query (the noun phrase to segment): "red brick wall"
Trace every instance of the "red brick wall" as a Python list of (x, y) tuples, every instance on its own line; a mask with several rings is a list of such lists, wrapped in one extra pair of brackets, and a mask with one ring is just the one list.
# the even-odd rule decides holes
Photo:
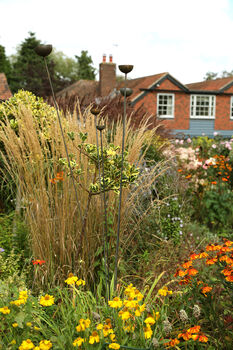
[(220, 96), (216, 96), (216, 100), (215, 123), (215, 129), (218, 130), (229, 130), (233, 129), (233, 120), (230, 119), (230, 104), (231, 96), (218, 95)]
[(175, 93), (174, 91), (175, 99), (175, 114), (174, 119), (165, 119), (160, 121), (170, 129), (189, 129), (190, 102), (190, 95), (182, 92), (182, 90), (167, 79), (161, 83), (157, 92), (149, 92), (140, 100), (135, 104), (136, 108), (143, 104), (147, 111), (151, 114), (157, 114), (157, 95), (160, 91), (159, 90), (169, 90), (176, 90), (180, 92)]

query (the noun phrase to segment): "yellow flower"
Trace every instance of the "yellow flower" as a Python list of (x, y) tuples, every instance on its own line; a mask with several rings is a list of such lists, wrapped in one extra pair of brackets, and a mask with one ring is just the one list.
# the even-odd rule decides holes
[(67, 285), (71, 285), (75, 284), (76, 281), (77, 283), (78, 278), (79, 277), (75, 276), (71, 273), (71, 275), (70, 273), (68, 277), (65, 281), (65, 283), (69, 284)]
[(89, 338), (89, 342), (90, 344), (99, 343), (100, 339), (98, 333), (95, 331), (93, 331), (91, 336)]
[(120, 347), (121, 346), (117, 343), (113, 343), (109, 344), (109, 346), (110, 349), (118, 350)]
[(17, 324), (16, 322), (12, 324), (12, 327), (16, 328), (17, 326), (18, 328), (18, 322)]
[(78, 281), (77, 279), (76, 285), (78, 286), (83, 285), (84, 286), (85, 285), (85, 281), (81, 279), (79, 279)]
[(50, 295), (46, 294), (47, 295), (43, 296), (40, 298), (40, 302), (39, 303), (43, 306), (50, 306), (54, 304), (54, 297)]
[(26, 325), (26, 326), (31, 327), (32, 325), (32, 323), (31, 322), (27, 322)]
[(52, 348), (52, 343), (48, 340), (41, 340), (39, 346), (40, 349), (43, 350), (48, 350)]
[(0, 312), (4, 314), (9, 314), (10, 313), (10, 309), (6, 306), (2, 307), (4, 308), (0, 308)]
[(104, 326), (103, 325), (102, 323), (101, 323), (97, 325), (96, 328), (98, 330), (102, 330)]
[(106, 337), (110, 334), (113, 334), (114, 333), (112, 329), (109, 325), (104, 325), (103, 329), (103, 333), (104, 337)]
[(16, 340), (14, 338), (10, 343), (11, 345), (15, 345), (16, 344)]
[(166, 296), (167, 294), (171, 295), (172, 293), (172, 291), (169, 291), (166, 285), (165, 287), (164, 287), (161, 289), (159, 289), (158, 294), (162, 296)]
[(153, 333), (151, 328), (149, 324), (144, 328), (144, 333), (145, 339), (150, 339)]
[(84, 339), (80, 337), (79, 337), (75, 339), (73, 343), (73, 346), (76, 347), (76, 346), (80, 347), (84, 341)]
[(150, 316), (148, 317), (144, 320), (144, 323), (148, 324), (146, 325), (151, 325), (155, 324), (155, 321), (153, 317)]
[(39, 331), (40, 331), (40, 328), (36, 326), (34, 326), (34, 330)]
[(126, 320), (130, 318), (131, 314), (127, 311), (120, 311), (118, 314), (120, 318), (121, 316), (122, 320)]
[(9, 302), (14, 305), (19, 306), (23, 304), (25, 304), (26, 300), (25, 302), (25, 299), (21, 298), (23, 299), (19, 299)]
[(113, 342), (115, 340), (116, 336), (114, 333), (109, 335), (111, 341)]
[(21, 345), (20, 344), (19, 350), (30, 350), (35, 348), (34, 344), (32, 343), (30, 339), (26, 339), (28, 340), (24, 340)]
[(127, 325), (122, 328), (128, 333), (131, 332), (133, 333), (135, 328), (135, 326), (131, 325)]
[(136, 311), (135, 312), (135, 316), (141, 316), (141, 314), (144, 310), (145, 312), (146, 305), (144, 304), (142, 305), (138, 305)]
[(84, 320), (86, 319), (80, 319), (79, 322), (79, 324), (76, 328), (77, 332), (83, 331), (87, 328), (89, 328), (91, 322), (90, 319), (88, 319)]
[(155, 316), (156, 322), (160, 316), (160, 313), (158, 312), (154, 313), (153, 311), (153, 315)]
[(122, 306), (122, 302), (120, 298), (118, 297), (116, 297), (112, 300), (108, 301), (109, 306), (113, 308), (120, 308)]
[(138, 300), (132, 300), (131, 298), (127, 300), (124, 300), (124, 303), (125, 307), (130, 308), (135, 308), (138, 304)]

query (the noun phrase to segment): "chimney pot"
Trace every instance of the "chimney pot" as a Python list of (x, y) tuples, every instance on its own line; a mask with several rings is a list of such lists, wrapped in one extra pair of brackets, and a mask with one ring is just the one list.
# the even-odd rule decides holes
[(106, 61), (106, 54), (103, 54), (103, 63), (107, 62)]
[(109, 62), (112, 63), (113, 61), (113, 57), (111, 53), (109, 56)]

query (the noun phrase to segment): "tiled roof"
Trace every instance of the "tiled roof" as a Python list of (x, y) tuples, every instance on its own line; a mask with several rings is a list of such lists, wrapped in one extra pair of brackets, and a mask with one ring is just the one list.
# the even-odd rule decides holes
[(9, 98), (13, 95), (12, 94), (9, 88), (6, 77), (4, 73), (0, 73), (0, 99), (4, 100)]
[(70, 97), (76, 95), (80, 100), (87, 96), (95, 96), (98, 94), (98, 90), (99, 84), (97, 81), (89, 80), (79, 80), (66, 88), (60, 91), (56, 94), (56, 97), (60, 98), (65, 97)]
[(195, 83), (187, 84), (185, 85), (191, 90), (210, 91), (216, 91), (220, 90), (232, 82), (233, 84), (233, 77), (228, 77), (224, 78), (221, 78), (213, 80), (209, 80)]
[[(168, 73), (164, 72), (166, 73), (162, 73), (149, 76), (141, 77), (142, 78), (131, 79), (127, 80), (127, 87), (131, 88), (133, 91), (132, 95), (130, 96), (130, 100), (132, 101), (139, 95), (143, 93), (140, 89), (146, 88), (145, 89), (149, 88), (153, 85), (164, 76), (168, 74)], [(124, 81), (122, 81), (117, 84), (117, 89), (124, 87)]]

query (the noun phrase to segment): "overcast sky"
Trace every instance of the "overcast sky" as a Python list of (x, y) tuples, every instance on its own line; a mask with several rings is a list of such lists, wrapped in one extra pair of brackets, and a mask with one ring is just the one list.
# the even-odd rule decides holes
[(202, 81), (207, 71), (219, 72), (233, 69), (233, 0), (93, 0), (0, 0), (0, 44), (5, 47), (7, 55), (15, 54), (17, 45), (27, 37), (29, 31), (35, 32), (37, 38), (44, 43), (51, 44), (58, 50), (63, 52), (68, 56), (80, 55), (81, 50), (87, 50), (93, 59), (94, 66), (98, 69), (104, 53), (113, 55), (113, 61), (117, 64), (134, 64), (134, 70), (128, 76), (133, 78), (165, 72), (168, 72), (182, 83), (188, 83)]

